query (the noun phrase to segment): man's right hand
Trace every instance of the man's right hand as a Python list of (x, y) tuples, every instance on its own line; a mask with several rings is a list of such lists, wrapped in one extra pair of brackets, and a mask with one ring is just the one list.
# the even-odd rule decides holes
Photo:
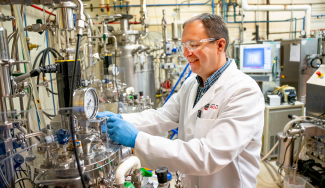
[(105, 112), (98, 112), (96, 118), (109, 117), (109, 118), (112, 117), (116, 117), (122, 119), (123, 119), (121, 115), (120, 114), (116, 114), (108, 111), (103, 111)]

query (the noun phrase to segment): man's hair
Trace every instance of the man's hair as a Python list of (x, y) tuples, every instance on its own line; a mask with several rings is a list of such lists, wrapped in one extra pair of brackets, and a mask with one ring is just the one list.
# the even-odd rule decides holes
[(195, 21), (200, 21), (202, 22), (205, 29), (207, 35), (211, 38), (218, 38), (216, 39), (224, 38), (226, 42), (224, 50), (226, 53), (229, 42), (229, 34), (228, 29), (224, 21), (220, 16), (208, 13), (204, 13), (193, 17), (185, 22), (183, 25), (183, 29), (184, 29), (186, 25)]

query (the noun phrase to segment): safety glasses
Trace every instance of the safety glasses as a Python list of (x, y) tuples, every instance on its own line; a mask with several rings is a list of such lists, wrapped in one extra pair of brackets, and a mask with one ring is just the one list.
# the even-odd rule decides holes
[(202, 43), (216, 41), (220, 39), (218, 38), (207, 38), (209, 39), (195, 40), (191, 40), (184, 43), (182, 43), (182, 44), (185, 50), (186, 47), (189, 51), (191, 51), (192, 52), (201, 46), (202, 46)]

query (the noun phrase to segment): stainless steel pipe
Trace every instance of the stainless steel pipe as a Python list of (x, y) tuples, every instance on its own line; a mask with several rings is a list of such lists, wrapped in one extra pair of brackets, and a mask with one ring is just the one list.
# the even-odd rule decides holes
[[(10, 96), (11, 87), (9, 78), (10, 74), (9, 70), (10, 66), (7, 64), (3, 65), (0, 65), (0, 98), (2, 97), (6, 97)], [(10, 59), (9, 52), (8, 42), (7, 31), (5, 28), (1, 27), (0, 28), (0, 60), (6, 60)]]
[(92, 135), (82, 140), (82, 144), (83, 152), (84, 155), (89, 155), (91, 152), (91, 144), (95, 139), (96, 141), (97, 136), (96, 135)]
[(120, 30), (122, 31), (126, 31), (125, 32), (129, 30), (129, 20), (127, 18), (123, 18), (121, 19), (120, 20), (120, 28), (121, 26)]
[(293, 162), (293, 155), (294, 157), (293, 151), (294, 153), (295, 138), (291, 136), (287, 136), (285, 133), (281, 132), (279, 133), (278, 134), (279, 140), (278, 151), (278, 155), (276, 163), (277, 166), (282, 166), (285, 170), (285, 171), (291, 168), (292, 168)]
[(8, 39), (7, 34), (7, 30), (5, 28), (1, 27), (0, 28), (0, 59), (9, 59), (10, 55), (9, 57)]

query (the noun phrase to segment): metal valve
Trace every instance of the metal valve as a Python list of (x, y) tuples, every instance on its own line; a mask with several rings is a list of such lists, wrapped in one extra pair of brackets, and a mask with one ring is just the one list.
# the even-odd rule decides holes
[(10, 21), (15, 19), (14, 16), (5, 16), (4, 14), (0, 13), (0, 22)]

